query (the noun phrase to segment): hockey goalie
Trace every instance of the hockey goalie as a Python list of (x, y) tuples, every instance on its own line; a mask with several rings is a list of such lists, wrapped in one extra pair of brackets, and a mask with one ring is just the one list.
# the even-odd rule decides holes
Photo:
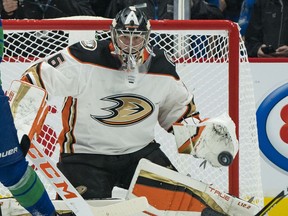
[[(81, 194), (84, 199), (100, 199), (111, 198), (113, 186), (118, 186), (125, 189), (129, 188), (135, 170), (140, 159), (144, 158), (161, 166), (174, 168), (172, 163), (160, 148), (161, 144), (155, 140), (154, 128), (158, 124), (168, 132), (174, 132), (177, 142), (179, 152), (192, 154), (196, 157), (203, 158), (216, 167), (230, 165), (237, 153), (238, 147), (234, 125), (230, 118), (226, 114), (221, 117), (197, 122), (194, 98), (178, 75), (176, 66), (167, 53), (156, 47), (152, 50), (148, 42), (151, 29), (151, 25), (145, 14), (139, 9), (135, 7), (128, 7), (119, 12), (111, 25), (111, 40), (102, 40), (80, 41), (56, 53), (46, 57), (29, 67), (23, 75), (22, 80), (45, 89), (50, 99), (55, 96), (65, 98), (61, 112), (62, 118), (62, 130), (58, 138), (60, 149), (60, 161), (56, 164), (74, 187), (81, 190)], [(239, 212), (249, 216), (254, 207), (247, 202), (247, 210), (231, 201), (237, 200), (226, 194), (219, 196), (219, 190), (215, 189), (213, 193), (207, 185), (194, 182), (192, 178), (183, 176), (175, 171), (167, 173), (160, 168), (146, 175), (140, 174), (132, 193), (136, 196), (145, 196), (156, 211), (146, 210), (155, 215), (161, 215), (161, 211), (176, 211), (182, 212), (183, 208), (174, 207), (187, 202), (186, 209), (189, 214), (197, 207), (198, 212), (202, 212), (208, 207), (223, 214)], [(161, 189), (149, 194), (150, 190), (138, 190), (139, 181), (152, 179), (151, 175), (160, 182), (155, 188)], [(161, 186), (173, 187), (172, 193), (167, 193)], [(158, 194), (165, 196), (163, 200), (167, 205), (163, 206)], [(181, 201), (181, 196), (190, 198)], [(154, 189), (153, 184), (148, 187)], [(183, 190), (184, 194), (177, 192)], [(177, 182), (172, 184), (164, 183)]]

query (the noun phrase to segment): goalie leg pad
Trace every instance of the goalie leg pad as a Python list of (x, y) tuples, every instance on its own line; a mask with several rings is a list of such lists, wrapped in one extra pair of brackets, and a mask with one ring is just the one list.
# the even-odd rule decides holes
[(145, 196), (151, 206), (147, 211), (151, 213), (163, 212), (182, 212), (186, 213), (193, 212), (202, 212), (208, 207), (221, 214), (233, 216), (243, 215), (248, 216), (254, 216), (259, 210), (258, 206), (255, 205), (241, 199), (232, 196), (209, 185), (179, 173), (154, 164), (144, 159), (141, 159), (133, 178), (127, 196), (129, 198)]

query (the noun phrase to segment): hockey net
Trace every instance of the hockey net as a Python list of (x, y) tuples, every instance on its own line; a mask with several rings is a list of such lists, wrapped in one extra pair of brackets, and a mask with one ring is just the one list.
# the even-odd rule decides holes
[[(202, 117), (215, 117), (225, 112), (229, 113), (236, 124), (240, 147), (238, 156), (230, 167), (214, 168), (207, 164), (205, 168), (200, 164), (204, 161), (189, 155), (181, 155), (177, 153), (174, 137), (157, 126), (155, 130), (157, 140), (162, 144), (162, 148), (180, 172), (207, 183), (212, 184), (222, 190), (245, 200), (254, 197), (254, 203), (262, 205), (263, 196), (262, 189), (257, 131), (255, 113), (255, 104), (253, 86), (250, 75), (248, 59), (244, 44), (239, 35), (238, 26), (230, 21), (207, 21), (196, 20), (182, 21), (151, 21), (152, 30), (150, 44), (164, 49), (177, 65), (178, 73), (189, 89), (195, 96), (195, 102)], [(54, 53), (79, 40), (95, 38), (99, 40), (109, 39), (110, 20), (86, 20), (16, 20), (3, 20), (3, 27), (5, 35), (5, 47), (3, 61), (1, 65), (3, 88), (8, 89), (12, 80), (19, 79), (26, 68), (34, 62), (43, 57)], [(57, 142), (57, 137), (61, 130), (61, 98), (56, 98), (49, 102), (50, 111), (38, 139), (47, 155), (57, 162), (59, 155), (59, 146)], [(55, 193), (49, 186), (49, 182), (42, 179), (52, 199), (55, 198)], [(0, 190), (0, 197), (10, 196), (9, 192), (2, 186)]]

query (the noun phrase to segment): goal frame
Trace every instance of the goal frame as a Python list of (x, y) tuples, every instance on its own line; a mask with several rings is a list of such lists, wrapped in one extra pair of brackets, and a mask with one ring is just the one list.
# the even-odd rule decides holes
[[(228, 45), (229, 51), (228, 55), (229, 59), (228, 72), (229, 73), (228, 78), (229, 82), (228, 87), (228, 96), (229, 106), (228, 111), (230, 116), (236, 125), (236, 135), (239, 139), (239, 87), (239, 70), (240, 54), (239, 41), (240, 43), (238, 25), (228, 20), (156, 20), (151, 20), (151, 25), (153, 30), (207, 30), (205, 29), (214, 30), (224, 30), (228, 32)], [(67, 30), (92, 30), (109, 30), (109, 26), (111, 25), (111, 20), (2, 20), (2, 24), (4, 31), (7, 30), (56, 30), (55, 25), (58, 29)], [(238, 153), (229, 168), (229, 193), (235, 196), (239, 197), (239, 157)]]

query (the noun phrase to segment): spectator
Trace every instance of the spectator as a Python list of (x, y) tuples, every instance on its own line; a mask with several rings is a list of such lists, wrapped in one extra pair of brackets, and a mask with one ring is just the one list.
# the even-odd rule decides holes
[(223, 14), (220, 9), (216, 5), (210, 4), (206, 2), (203, 0), (192, 0), (191, 3), (191, 19), (224, 19)]
[(173, 0), (157, 1), (159, 0), (128, 0), (124, 1), (120, 0), (114, 0), (112, 1), (111, 1), (106, 11), (106, 17), (113, 18), (115, 17), (118, 12), (128, 6), (132, 6), (135, 5), (135, 6), (143, 11), (149, 19), (156, 19), (154, 20), (163, 19), (173, 19)]
[(252, 12), (253, 11), (253, 7), (255, 2), (255, 0), (244, 0), (242, 4), (241, 11), (240, 11), (238, 23), (240, 27), (240, 32), (243, 37), (245, 34), (250, 21)]
[(241, 36), (242, 35), (244, 35), (246, 31), (247, 27), (249, 23), (253, 7), (255, 0), (241, 0), (237, 1), (231, 0), (207, 0), (208, 3), (213, 4), (218, 7), (223, 12), (224, 18), (230, 20), (234, 22), (238, 22), (240, 29)]
[(230, 20), (234, 22), (238, 22), (239, 17), (243, 0), (220, 0), (219, 7), (223, 13), (225, 19), (226, 19)]
[[(116, 16), (119, 11), (128, 6), (135, 5), (139, 8), (146, 14), (149, 19), (159, 20), (166, 19), (173, 19), (173, 11), (174, 13), (173, 4), (174, 0), (168, 0), (164, 1), (156, 0), (125, 0), (127, 1), (119, 0), (115, 0), (110, 2), (110, 4), (106, 12), (106, 17), (112, 18)], [(223, 15), (217, 6), (209, 4), (202, 0), (191, 0), (191, 9), (190, 13), (191, 15), (191, 19), (223, 19)]]
[(1, 15), (2, 19), (25, 19), (23, 18), (32, 19), (36, 19), (55, 18), (72, 16), (83, 15), (92, 16), (96, 16), (92, 8), (89, 0), (1, 0)]
[(220, 6), (220, 0), (206, 0), (207, 3), (210, 4), (214, 5), (218, 7)]
[[(278, 0), (256, 0), (254, 7), (252, 16), (248, 27), (245, 36), (245, 43), (249, 57), (288, 57), (288, 1)], [(265, 54), (263, 51), (265, 46), (267, 51)], [(271, 47), (269, 50), (267, 48)]]
[(105, 17), (105, 13), (111, 1), (112, 0), (90, 0), (90, 3), (93, 10), (96, 16)]

